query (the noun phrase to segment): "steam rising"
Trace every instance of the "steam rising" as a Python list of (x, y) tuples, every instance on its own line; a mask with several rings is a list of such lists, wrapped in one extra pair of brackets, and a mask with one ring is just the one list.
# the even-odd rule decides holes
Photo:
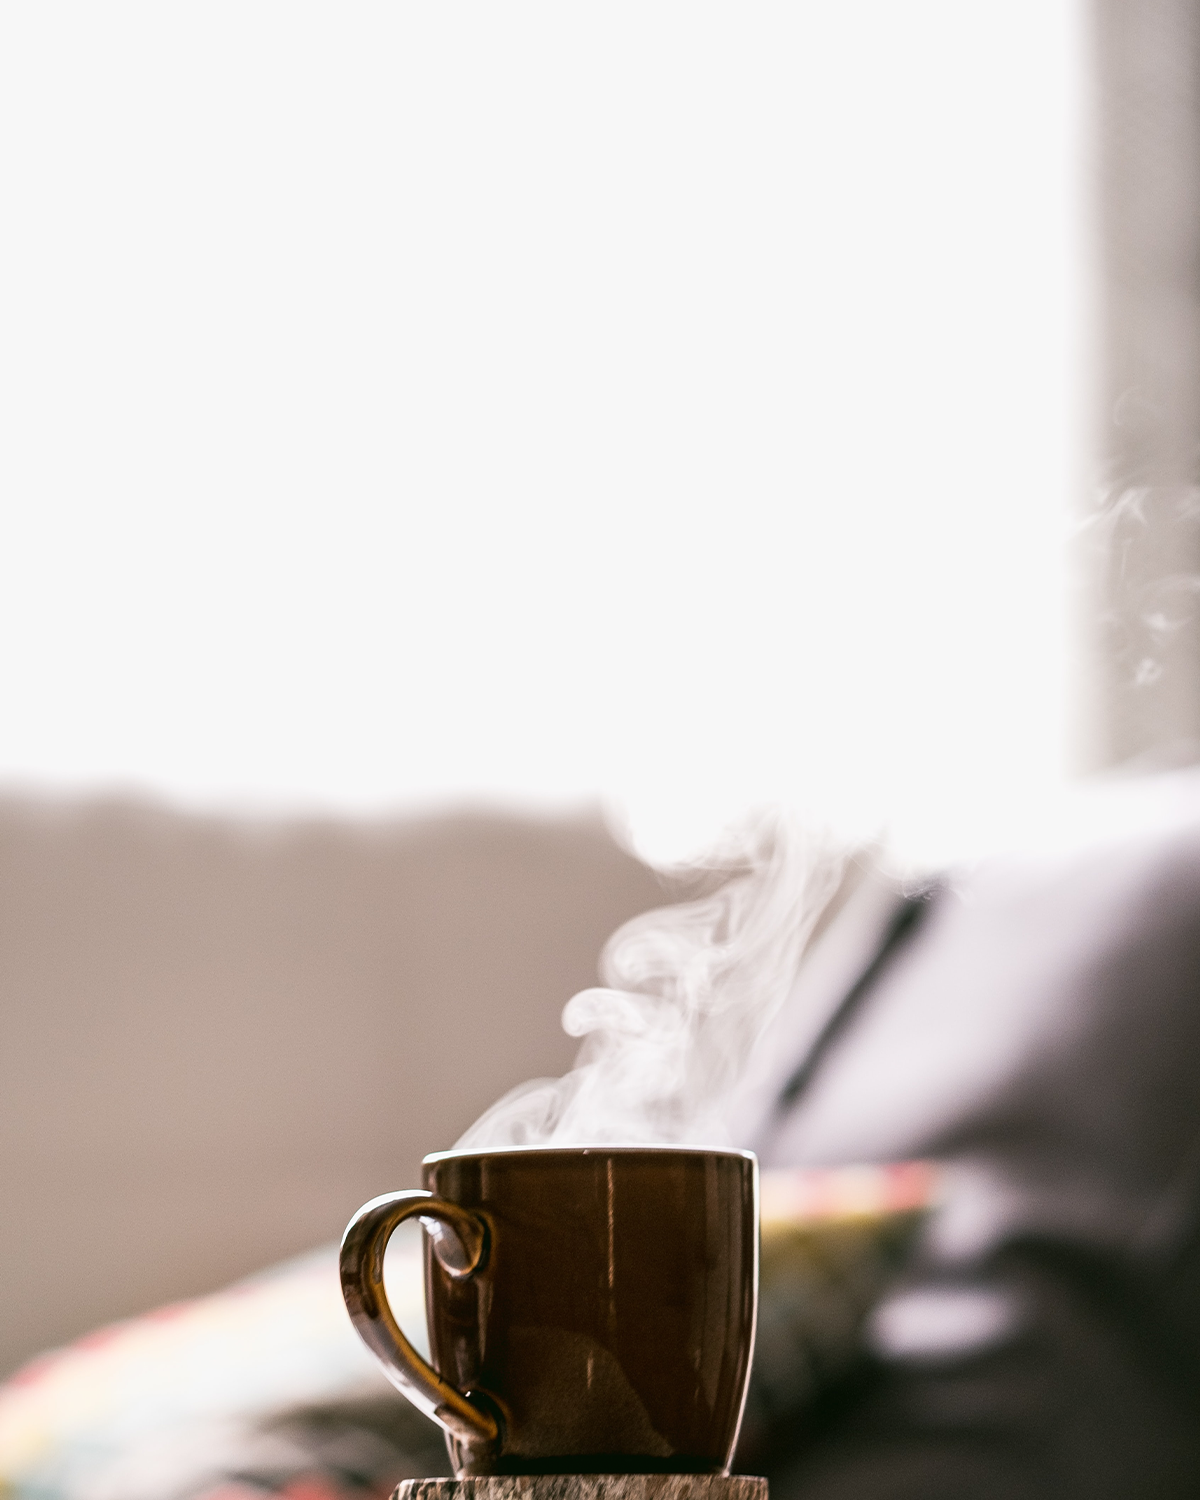
[(563, 1009), (564, 1030), (583, 1039), (573, 1070), (560, 1079), (536, 1079), (517, 1087), (493, 1105), (459, 1140), (458, 1147), (501, 1148), (514, 1145), (603, 1143), (728, 1144), (728, 1109), (754, 1044), (785, 998), (814, 927), (840, 882), (845, 861), (828, 840), (804, 831), (781, 813), (762, 814), (735, 831), (689, 874), (704, 890), (697, 899), (635, 917), (610, 938), (600, 960), (605, 987), (581, 991)]

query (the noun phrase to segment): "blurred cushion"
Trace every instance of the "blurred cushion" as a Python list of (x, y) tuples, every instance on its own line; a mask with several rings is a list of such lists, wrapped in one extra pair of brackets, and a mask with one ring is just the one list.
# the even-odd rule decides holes
[[(279, 1493), (298, 1499), (387, 1494), (399, 1479), (447, 1473), (441, 1434), (387, 1384), (351, 1328), (341, 1297), (335, 1247), (327, 1247), (218, 1293), (112, 1326), (28, 1365), (0, 1390), (0, 1494), (33, 1500), (241, 1500), (245, 1496)], [(415, 1336), (424, 1318), (418, 1248), (410, 1242), (388, 1256), (388, 1281), (397, 1314)]]

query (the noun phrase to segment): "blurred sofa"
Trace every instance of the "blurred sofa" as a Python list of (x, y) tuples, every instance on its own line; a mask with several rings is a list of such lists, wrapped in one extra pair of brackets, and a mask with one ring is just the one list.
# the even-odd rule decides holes
[[(739, 1464), (770, 1475), (773, 1495), (800, 1500), (1129, 1498), (1185, 1499), (1200, 1485), (1200, 796), (1200, 770), (1104, 788), (990, 855), (919, 888), (901, 888), (866, 857), (855, 861), (750, 1065), (735, 1131), (766, 1168), (760, 1338)], [(395, 1478), (444, 1469), (445, 1457), (355, 1346), (338, 1299), (332, 1245), (271, 1275), (103, 1335), (0, 1389), (0, 1480), (18, 1500), (242, 1500), (273, 1493), (318, 1500), (384, 1493)], [(320, 1096), (327, 1120), (397, 1128), (365, 1175), (396, 1166), (413, 1181), (399, 1126), (424, 1132), (439, 1108), (448, 1136), (515, 1078), (562, 1069), (568, 1056), (543, 1053), (537, 1013), (491, 1015), (486, 1000), (427, 1017), (406, 1073), (403, 1024), (386, 1045), (365, 1106)], [(460, 850), (430, 905), (469, 896), (467, 946), (483, 941), (472, 911), (495, 887), (497, 867), (470, 886)], [(332, 1197), (363, 1160), (342, 1133), (324, 1157), (311, 1127), (301, 1143)], [(255, 1154), (248, 1173), (218, 1126), (231, 1181), (253, 1180), (269, 1208), (281, 1150)], [(87, 1220), (63, 1192), (54, 1253), (87, 1261)], [(531, 859), (562, 880), (563, 825), (523, 829)], [(316, 1038), (352, 1077), (366, 1040), (336, 1034), (347, 1013), (335, 1008)], [(443, 1037), (483, 1036), (482, 1098), (466, 1102), (467, 1075)], [(227, 851), (218, 903), (229, 933), (243, 898)], [(277, 1223), (251, 1206), (235, 1222), (238, 1253), (273, 1258), (242, 1226)], [(420, 1280), (412, 1253), (396, 1279), (413, 1324), (420, 1322)], [(77, 1077), (104, 1077), (95, 1027), (90, 1064), (68, 1049)], [(290, 980), (304, 971), (308, 934), (292, 927)], [(30, 1222), (27, 1254), (37, 1283), (42, 1226)], [(70, 1103), (80, 1140), (95, 1115), (98, 1084), (90, 1109)], [(190, 1037), (168, 1057), (182, 1079), (193, 1056)], [(547, 1000), (546, 1045), (563, 1046), (551, 1027), (562, 993)], [(63, 1050), (65, 1027), (46, 1026), (48, 1056)], [(229, 1046), (238, 1013), (226, 1011), (215, 1035)], [(290, 1108), (287, 1076), (270, 1094), (273, 1109)], [(253, 1054), (262, 1064), (277, 1054), (265, 1030)], [(143, 1190), (141, 1210), (173, 1200)], [(41, 882), (41, 905), (53, 910), (53, 882)], [(637, 866), (648, 901), (662, 895)], [(354, 1185), (353, 1201), (385, 1184)], [(152, 902), (144, 871), (135, 893)], [(314, 910), (289, 896), (283, 909)]]
[(0, 799), (0, 1155), (4, 1197), (0, 1223), (0, 1379), (33, 1354), (108, 1321), (199, 1293), (336, 1238), (359, 1203), (380, 1192), (415, 1182), (422, 1153), (448, 1146), (503, 1091), (533, 1075), (565, 1072), (578, 1045), (560, 1031), (559, 1012), (572, 993), (594, 982), (600, 945), (619, 923), (665, 898), (655, 875), (616, 845), (598, 814), (542, 819), (476, 811), (372, 821), (203, 817), (129, 799), (61, 801), (8, 795)]

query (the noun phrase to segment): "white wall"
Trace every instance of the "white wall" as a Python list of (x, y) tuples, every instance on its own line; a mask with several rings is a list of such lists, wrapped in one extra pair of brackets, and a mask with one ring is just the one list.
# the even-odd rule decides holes
[(0, 423), (0, 775), (56, 786), (135, 784), (209, 805), (232, 800), (364, 809), (477, 793), (544, 803), (599, 791), (631, 802), (645, 837), (665, 849), (699, 815), (772, 791), (922, 832), (1008, 806), (1060, 771), (1065, 730), (1062, 534), (1071, 482), (1079, 46), (1078, 0), (866, 0), (720, 5), (703, 0), (342, 5), (255, 0), (186, 6), (49, 0), (0, 15)]

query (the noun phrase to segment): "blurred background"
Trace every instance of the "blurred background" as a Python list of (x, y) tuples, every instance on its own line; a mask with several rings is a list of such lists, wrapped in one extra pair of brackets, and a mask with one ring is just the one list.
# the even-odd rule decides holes
[(462, 8), (261, 4), (20, 8), (3, 21), (4, 489), (0, 773), (39, 787), (126, 787), (196, 806), (365, 812), (470, 797), (543, 808), (605, 797), (635, 809), (647, 839), (689, 841), (717, 803), (785, 793), (857, 820), (925, 821), (914, 810), (1012, 798), (1062, 771), (1069, 750), (1063, 542), (1079, 483), (1082, 18), (1075, 3), (774, 5), (614, 4), (566, 15), (548, 3)]
[(614, 925), (664, 898), (650, 865), (686, 856), (737, 810), (773, 798), (926, 866), (1003, 838), (1081, 770), (1190, 761), (1200, 728), (1196, 635), (1197, 443), (1196, 21), (1181, 0), (1033, 0), (649, 5), (224, 3), (49, 3), (0, 15), (0, 928), (1, 1375), (43, 1346), (333, 1238), (361, 1199), (411, 1180), (422, 1151), (447, 1145), (503, 1087), (570, 1064), (556, 1018)]

